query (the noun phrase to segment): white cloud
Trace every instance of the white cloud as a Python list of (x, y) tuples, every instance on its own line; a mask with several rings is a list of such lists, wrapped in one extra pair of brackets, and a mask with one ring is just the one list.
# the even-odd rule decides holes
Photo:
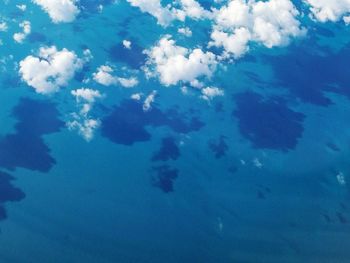
[(179, 28), (178, 31), (178, 33), (182, 34), (188, 37), (192, 36), (192, 32), (190, 28), (186, 27), (182, 27), (184, 28)]
[(206, 87), (201, 90), (202, 96), (201, 94), (201, 98), (208, 101), (213, 99), (214, 98), (218, 96), (224, 96), (224, 91), (216, 87)]
[(130, 88), (135, 86), (138, 85), (139, 82), (138, 82), (137, 78), (133, 77), (129, 78), (125, 78), (119, 77), (117, 79), (121, 86), (125, 87), (126, 88)]
[(66, 123), (66, 124), (69, 130), (77, 130), (80, 135), (87, 141), (91, 141), (93, 139), (95, 131), (100, 125), (100, 121), (97, 119), (88, 118), (82, 119), (81, 115), (75, 114), (73, 112), (72, 117), (75, 119)]
[(17, 8), (24, 12), (26, 10), (27, 6), (24, 4), (20, 4), (22, 5), (16, 5)]
[(93, 79), (98, 83), (105, 86), (116, 85), (117, 83), (117, 82), (116, 78), (112, 75), (113, 71), (113, 69), (109, 66), (103, 65), (98, 68), (96, 73), (93, 74)]
[(28, 21), (24, 21), (18, 25), (23, 29), (23, 31), (18, 33), (15, 33), (13, 36), (14, 40), (18, 43), (22, 43), (25, 39), (31, 32), (31, 23)]
[(76, 98), (77, 102), (81, 102), (82, 100), (91, 104), (95, 102), (97, 98), (101, 98), (102, 97), (101, 93), (97, 90), (90, 89), (86, 88), (81, 88), (79, 89), (78, 89), (71, 91), (71, 94)]
[[(173, 20), (177, 20), (184, 21), (188, 17), (192, 19), (202, 19), (211, 17), (211, 13), (203, 8), (197, 1), (193, 0), (185, 0), (173, 1), (176, 2), (162, 7), (161, 0), (127, 0), (132, 6), (140, 8), (141, 12), (148, 13), (155, 17), (160, 25), (165, 26), (169, 25)], [(180, 7), (175, 6), (176, 4)]]
[(302, 35), (305, 31), (301, 27), (298, 18), (299, 12), (290, 0), (249, 1), (239, 0), (231, 0), (228, 4), (215, 11), (215, 22), (211, 36), (212, 40), (209, 44), (210, 46), (223, 47), (226, 53), (236, 58), (241, 57), (249, 48), (249, 42), (258, 42), (270, 48), (287, 44), (292, 37), (296, 37)]
[(131, 99), (138, 101), (140, 101), (142, 96), (142, 93), (136, 93), (131, 95)]
[(114, 71), (111, 66), (103, 65), (98, 68), (96, 73), (93, 73), (93, 79), (98, 83), (105, 86), (118, 85), (118, 84), (126, 88), (130, 88), (135, 86), (139, 84), (137, 78), (133, 77), (128, 78), (118, 77), (112, 75)]
[[(154, 90), (148, 95), (147, 95), (143, 101), (142, 106), (144, 112), (148, 111), (152, 108), (152, 104), (154, 103), (157, 93), (157, 92), (158, 91)], [(136, 101), (141, 101), (141, 100), (144, 96), (144, 94), (142, 93), (133, 93), (130, 98)]]
[(254, 158), (253, 161), (252, 160), (254, 166), (260, 169), (263, 167), (263, 163), (257, 158)]
[(145, 69), (146, 73), (150, 76), (158, 75), (161, 83), (167, 86), (171, 85), (175, 85), (180, 82), (189, 83), (194, 82), (201, 77), (210, 77), (215, 69), (217, 64), (215, 55), (210, 52), (204, 52), (198, 48), (192, 50), (176, 45), (175, 41), (168, 36), (161, 39), (156, 46), (145, 52), (148, 56), (147, 66)]
[(94, 104), (97, 99), (101, 99), (103, 96), (99, 91), (87, 88), (82, 88), (71, 91), (71, 94), (75, 97), (79, 107), (81, 108), (79, 112), (71, 114), (72, 120), (66, 123), (68, 129), (73, 130), (78, 130), (79, 134), (83, 136), (86, 141), (90, 141), (93, 138), (95, 130), (100, 126), (100, 121), (91, 117), (90, 113)]
[(49, 15), (54, 23), (68, 22), (72, 22), (76, 17), (79, 13), (79, 10), (76, 4), (78, 0), (33, 0), (34, 3), (41, 6), (43, 10), (45, 10)]
[(8, 30), (8, 26), (6, 22), (0, 22), (0, 32), (6, 32)]
[(76, 54), (72, 51), (65, 49), (58, 51), (56, 47), (52, 46), (53, 47), (45, 47), (41, 48), (37, 57), (31, 55), (26, 57), (24, 60), (20, 61), (20, 67), (19, 72), (23, 80), (30, 86), (34, 88), (37, 93), (46, 94), (57, 92), (59, 88), (67, 85), (69, 80), (72, 78), (77, 70), (81, 69), (82, 65), (82, 60), (78, 58)]
[(154, 103), (156, 95), (157, 95), (157, 91), (153, 90), (146, 98), (144, 101), (143, 106), (143, 110), (146, 111), (150, 110), (152, 106), (153, 102)]
[(126, 49), (131, 49), (131, 43), (132, 45), (131, 41), (125, 40), (124, 39), (122, 43), (123, 45)]
[(346, 185), (346, 182), (344, 174), (342, 172), (338, 172), (340, 173), (337, 173), (336, 178), (339, 184), (342, 185)]
[(173, 19), (174, 17), (169, 8), (167, 7), (163, 7), (161, 4), (160, 0), (127, 0), (132, 6), (140, 8), (141, 11), (147, 13), (151, 14), (153, 16), (157, 19), (158, 23), (164, 26), (168, 25)]
[(181, 21), (185, 21), (186, 17), (197, 20), (207, 18), (211, 18), (212, 14), (210, 11), (204, 9), (197, 1), (193, 0), (181, 0), (179, 2), (180, 4), (180, 8), (173, 8), (172, 11), (177, 19)]
[(325, 22), (330, 21), (334, 22), (338, 21), (342, 18), (343, 18), (347, 19), (343, 16), (348, 15), (349, 15), (350, 11), (350, 0), (305, 0), (303, 1), (310, 5), (310, 9), (315, 19), (321, 22)]

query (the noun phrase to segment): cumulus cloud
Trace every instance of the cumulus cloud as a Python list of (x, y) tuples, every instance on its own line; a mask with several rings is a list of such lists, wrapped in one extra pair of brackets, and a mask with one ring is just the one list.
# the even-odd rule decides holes
[(175, 41), (170, 38), (170, 36), (166, 36), (159, 41), (157, 45), (146, 51), (148, 56), (147, 67), (145, 68), (146, 72), (149, 76), (158, 76), (161, 83), (167, 86), (171, 85), (175, 85), (180, 82), (187, 83), (196, 83), (199, 77), (210, 77), (215, 69), (217, 64), (215, 55), (210, 52), (204, 52), (199, 48), (194, 49), (192, 50), (176, 45)]
[(110, 66), (106, 65), (103, 65), (98, 68), (96, 73), (93, 74), (93, 79), (98, 83), (105, 86), (118, 85), (120, 85), (126, 88), (130, 88), (135, 86), (139, 84), (137, 78), (133, 77), (129, 78), (117, 77), (113, 75), (114, 70)]
[(212, 14), (210, 11), (204, 9), (197, 1), (193, 0), (181, 0), (179, 1), (180, 7), (178, 8), (173, 8), (172, 10), (174, 14), (175, 17), (179, 20), (183, 21), (188, 17), (192, 19), (199, 20), (197, 19), (211, 18)]
[(0, 21), (0, 32), (6, 32), (8, 30), (8, 26), (6, 22), (2, 21), (1, 23)]
[(127, 49), (131, 49), (131, 43), (132, 45), (131, 41), (127, 40), (123, 40), (122, 45), (123, 43), (123, 46)]
[(304, 33), (304, 29), (302, 28), (298, 19), (299, 13), (298, 11), (290, 0), (249, 1), (241, 0), (231, 0), (228, 4), (215, 11), (215, 22), (211, 36), (212, 41), (209, 44), (210, 46), (223, 47), (227, 55), (231, 55), (236, 58), (241, 57), (249, 49), (248, 42), (257, 42), (262, 44), (269, 48), (276, 46), (284, 45), (288, 43), (290, 38), (299, 36)]
[(333, 22), (339, 21), (342, 17), (347, 24), (348, 17), (344, 17), (350, 14), (350, 0), (305, 0), (303, 1), (310, 5), (310, 9), (314, 18), (319, 21), (322, 22), (332, 21)]
[(99, 91), (87, 88), (79, 88), (81, 89), (72, 90), (71, 93), (76, 99), (77, 104), (80, 108), (80, 112), (72, 113), (71, 116), (72, 120), (66, 123), (68, 129), (73, 130), (77, 130), (80, 135), (87, 141), (89, 141), (93, 138), (95, 130), (100, 126), (100, 121), (91, 117), (90, 114), (93, 106), (97, 99), (101, 99), (103, 96)]
[(143, 12), (148, 13), (155, 17), (160, 25), (168, 25), (173, 19), (173, 15), (169, 9), (169, 7), (163, 7), (160, 0), (127, 0), (132, 6), (137, 7)]
[(14, 40), (18, 43), (22, 43), (25, 39), (31, 32), (31, 23), (28, 21), (24, 21), (18, 25), (23, 29), (23, 31), (18, 33), (15, 33), (13, 36)]
[(79, 9), (76, 4), (78, 0), (33, 0), (34, 3), (40, 6), (41, 6), (42, 9), (48, 13), (51, 19), (54, 23), (68, 22), (72, 22), (76, 17), (79, 13)]
[(140, 101), (142, 96), (142, 93), (136, 93), (131, 95), (131, 99), (138, 101)]
[(224, 91), (216, 87), (207, 87), (202, 89), (201, 90), (201, 94), (202, 92), (201, 98), (205, 100), (209, 101), (218, 96), (224, 96)]
[(24, 12), (25, 10), (26, 12), (27, 6), (24, 4), (20, 4), (22, 5), (16, 5), (16, 7), (20, 10)]
[(182, 27), (184, 28), (179, 28), (178, 31), (178, 33), (182, 34), (188, 37), (191, 37), (192, 36), (192, 32), (190, 28), (186, 27)]
[(132, 6), (137, 7), (144, 13), (148, 13), (156, 18), (159, 24), (163, 26), (169, 25), (173, 20), (177, 20), (184, 21), (187, 17), (198, 20), (198, 19), (209, 18), (212, 13), (204, 9), (197, 1), (193, 0), (184, 0), (174, 1), (178, 6), (173, 5), (175, 4), (169, 4), (163, 7), (160, 0), (127, 0)]
[(143, 110), (146, 111), (150, 110), (152, 106), (153, 102), (154, 103), (156, 95), (157, 95), (157, 91), (155, 90), (153, 90), (145, 99), (143, 105)]
[(102, 97), (101, 93), (97, 90), (94, 90), (86, 88), (81, 88), (79, 89), (78, 89), (71, 91), (71, 94), (76, 98), (77, 102), (85, 101), (86, 102), (90, 104), (94, 103), (96, 100), (97, 99)]
[(23, 80), (30, 86), (34, 88), (37, 93), (46, 94), (57, 92), (59, 88), (67, 85), (69, 80), (73, 77), (76, 71), (82, 68), (83, 63), (74, 52), (66, 49), (59, 50), (54, 46), (50, 47), (44, 47), (40, 48), (38, 56), (28, 56), (18, 64), (20, 65), (19, 72)]

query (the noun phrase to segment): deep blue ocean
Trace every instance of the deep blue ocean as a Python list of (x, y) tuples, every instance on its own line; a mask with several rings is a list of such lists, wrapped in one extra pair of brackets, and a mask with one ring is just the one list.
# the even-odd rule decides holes
[[(154, 18), (125, 2), (80, 0), (80, 15), (71, 23), (52, 23), (47, 13), (30, 1), (0, 0), (0, 16), (10, 27), (0, 35), (0, 121), (0, 263), (61, 263), (65, 262), (104, 263), (229, 263), (350, 263), (350, 27), (341, 22), (317, 23), (306, 16), (302, 19), (308, 33), (293, 40), (288, 45), (269, 49), (256, 43), (243, 58), (217, 69), (209, 81), (226, 92), (210, 101), (200, 99), (194, 88), (188, 96), (182, 93), (179, 86), (163, 87), (156, 78), (147, 79), (140, 69), (147, 59), (143, 51), (154, 45), (163, 34), (175, 35), (177, 44), (189, 48), (208, 42), (208, 21), (186, 21), (194, 34), (189, 38), (179, 35), (176, 26), (163, 27), (157, 24)], [(19, 62), (42, 47), (51, 45), (72, 50), (81, 58), (88, 47), (94, 57), (58, 92), (48, 96), (36, 93), (21, 78), (18, 72)], [(73, 112), (78, 110), (70, 91), (82, 87), (94, 88), (107, 95), (95, 104), (91, 114), (102, 122), (89, 143), (65, 125)], [(118, 69), (117, 74), (135, 71), (140, 84), (130, 89), (117, 86), (105, 87), (94, 82), (82, 83), (107, 61)], [(134, 93), (150, 94), (154, 89), (158, 92), (150, 111), (144, 111), (140, 103), (129, 98)], [(31, 21), (31, 32), (20, 45), (13, 40), (13, 34), (21, 30), (18, 24), (25, 20)], [(121, 44), (124, 39), (131, 39), (133, 48), (127, 51)], [(18, 10), (17, 4), (27, 4), (27, 11)], [(210, 1), (199, 1), (204, 6), (210, 6)], [(293, 1), (298, 8), (302, 8), (300, 1)], [(97, 9), (100, 4), (104, 5), (102, 13)]]

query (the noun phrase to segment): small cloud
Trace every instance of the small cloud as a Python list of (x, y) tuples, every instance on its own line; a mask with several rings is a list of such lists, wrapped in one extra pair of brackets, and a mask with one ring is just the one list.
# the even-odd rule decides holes
[(93, 79), (98, 83), (105, 86), (120, 85), (123, 87), (127, 88), (131, 88), (135, 86), (139, 83), (136, 77), (132, 77), (128, 78), (114, 76), (113, 73), (114, 72), (113, 68), (107, 65), (103, 65), (98, 68), (96, 73), (93, 73)]
[(131, 41), (126, 40), (122, 40), (124, 41), (122, 42), (124, 47), (127, 49), (131, 49), (131, 43), (132, 45)]
[(18, 43), (22, 43), (25, 39), (31, 32), (31, 23), (28, 21), (24, 21), (18, 25), (23, 29), (23, 31), (18, 33), (15, 33), (13, 36), (14, 40)]

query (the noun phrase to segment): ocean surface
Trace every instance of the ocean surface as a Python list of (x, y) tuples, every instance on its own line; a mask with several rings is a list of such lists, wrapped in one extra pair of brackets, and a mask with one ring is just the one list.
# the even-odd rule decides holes
[[(65, 262), (174, 263), (182, 262), (237, 263), (350, 263), (350, 123), (350, 28), (342, 23), (316, 23), (305, 16), (308, 34), (291, 41), (290, 45), (271, 49), (258, 45), (252, 46), (248, 54), (237, 61), (219, 68), (209, 81), (222, 89), (226, 94), (207, 101), (199, 98), (196, 89), (184, 95), (178, 86), (164, 87), (155, 79), (147, 79), (139, 69), (147, 60), (142, 50), (150, 48), (164, 34), (177, 35), (177, 27), (164, 28), (158, 25), (153, 17), (131, 6), (125, 1), (81, 1), (84, 10), (73, 23), (54, 24), (40, 7), (29, 1), (0, 1), (0, 15), (11, 25), (6, 33), (0, 32), (3, 44), (0, 48), (0, 262), (11, 263)], [(42, 46), (72, 49), (80, 58), (87, 47), (94, 57), (60, 92), (47, 96), (35, 93), (18, 75), (19, 62)], [(70, 90), (83, 87), (95, 88), (107, 95), (96, 103), (91, 114), (102, 121), (92, 140), (87, 142), (78, 133), (67, 128), (66, 123), (78, 108)], [(119, 73), (135, 70), (140, 84), (129, 89), (116, 86), (105, 87), (93, 82), (81, 83), (107, 61), (119, 68)], [(208, 21), (187, 21), (193, 29), (192, 38), (176, 35), (177, 44), (190, 48), (208, 40)], [(130, 99), (131, 95), (138, 92), (148, 94), (157, 89), (157, 97), (151, 109), (145, 112), (137, 101)], [(31, 21), (32, 32), (22, 44), (14, 43), (12, 35), (20, 30), (18, 23), (24, 20)], [(133, 49), (129, 52), (121, 44), (124, 39), (132, 40)], [(28, 11), (23, 12), (15, 6), (25, 2)], [(96, 9), (101, 2), (105, 6), (102, 13)]]

